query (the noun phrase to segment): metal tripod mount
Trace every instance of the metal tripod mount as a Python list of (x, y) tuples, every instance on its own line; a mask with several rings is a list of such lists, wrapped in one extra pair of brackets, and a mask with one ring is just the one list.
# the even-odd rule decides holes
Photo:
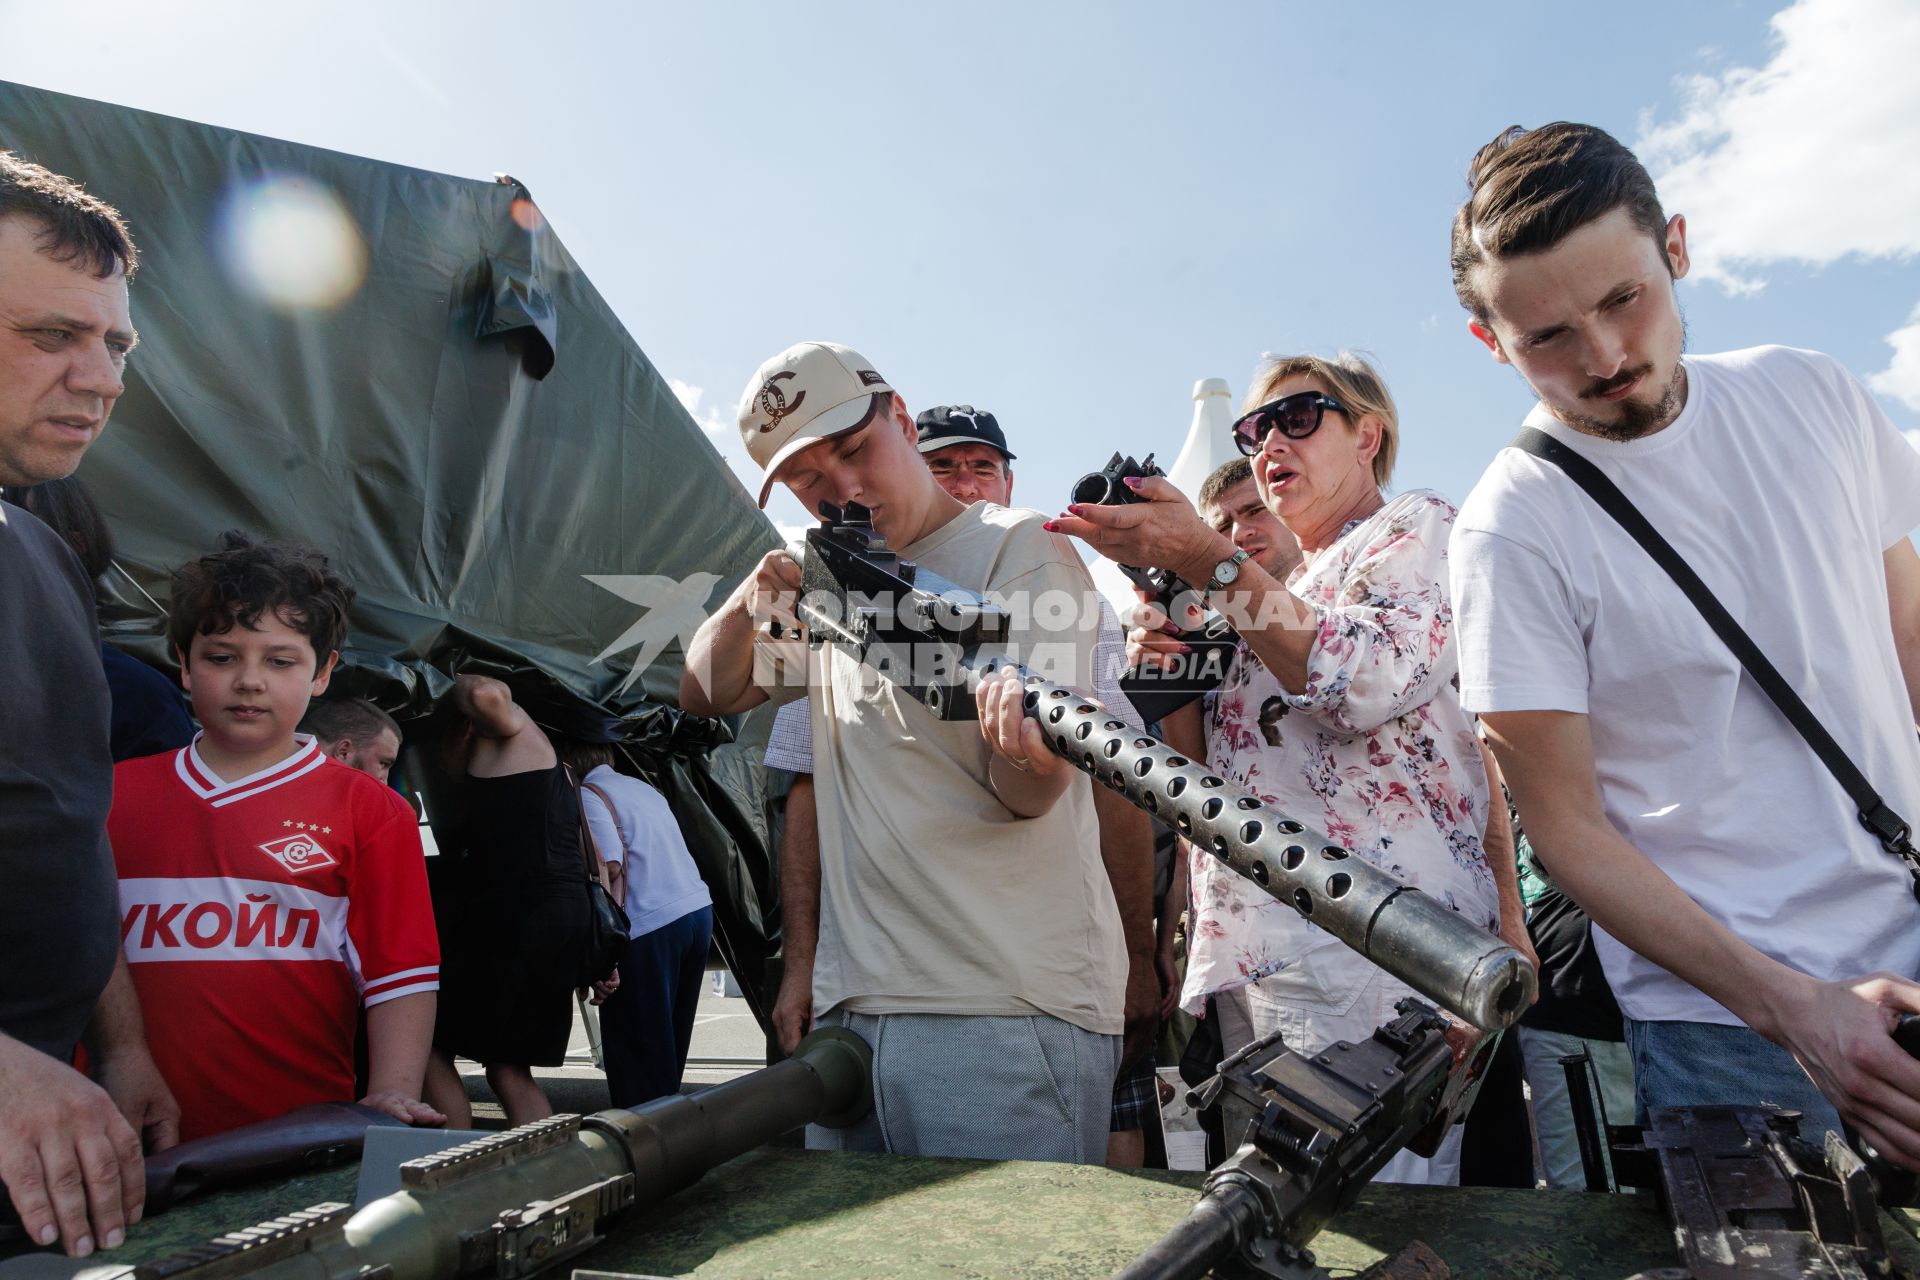
[(1426, 1005), (1411, 999), (1399, 1002), (1397, 1018), (1358, 1043), (1339, 1042), (1311, 1056), (1287, 1048), (1277, 1032), (1238, 1051), (1221, 1063), (1219, 1073), (1194, 1091), (1195, 1106), (1220, 1104), (1226, 1133), (1242, 1135), (1239, 1148), (1209, 1175), (1201, 1200), (1174, 1229), (1117, 1276), (1119, 1280), (1188, 1280), (1208, 1274), (1269, 1280), (1327, 1280), (1307, 1246), (1331, 1218), (1350, 1205), (1381, 1167), (1403, 1148), (1430, 1155), (1454, 1119), (1468, 1111), (1499, 1036), (1485, 1037), (1466, 1066), (1456, 1071), (1445, 1020)]

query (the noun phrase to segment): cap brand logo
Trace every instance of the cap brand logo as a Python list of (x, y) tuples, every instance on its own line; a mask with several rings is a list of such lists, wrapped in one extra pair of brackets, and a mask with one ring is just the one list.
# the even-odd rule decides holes
[(757, 397), (757, 405), (771, 420), (758, 429), (762, 433), (773, 431), (784, 417), (798, 409), (804, 401), (806, 392), (802, 389), (789, 404), (783, 389), (776, 384), (796, 377), (795, 372), (789, 370), (774, 375), (764, 384)]
[(863, 369), (856, 372), (863, 386), (872, 386), (885, 381), (876, 371), (869, 369)]
[(291, 874), (297, 875), (309, 871), (337, 865), (337, 861), (310, 835), (297, 835), (261, 844), (257, 846)]

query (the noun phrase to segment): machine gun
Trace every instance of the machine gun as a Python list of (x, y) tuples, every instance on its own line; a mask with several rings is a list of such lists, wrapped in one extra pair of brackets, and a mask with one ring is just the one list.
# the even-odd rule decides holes
[(1639, 1140), (1613, 1146), (1614, 1167), (1623, 1185), (1657, 1189), (1671, 1220), (1684, 1267), (1652, 1273), (1661, 1280), (1730, 1280), (1734, 1277), (1808, 1278), (1812, 1280), (1874, 1280), (1906, 1274), (1894, 1268), (1880, 1223), (1875, 1183), (1864, 1161), (1838, 1133), (1828, 1132), (1819, 1146), (1797, 1137), (1799, 1113), (1765, 1105), (1652, 1108)]
[[(1225, 618), (1214, 617), (1179, 637), (1191, 652), (1166, 659), (1164, 668), (1129, 670), (1119, 685), (1146, 724), (1151, 724), (1221, 685), (1239, 638)], [(1149, 453), (1143, 463), (1116, 451), (1105, 468), (1081, 477), (1071, 489), (1071, 502), (1081, 505), (1122, 505), (1145, 501), (1126, 484), (1127, 479), (1165, 475)], [(1194, 587), (1164, 568), (1118, 564), (1119, 572), (1171, 618), (1179, 601), (1199, 599)]]
[[(978, 682), (1009, 668), (1020, 673), (1028, 712), (1040, 720), (1049, 749), (1147, 812), (1168, 821), (1186, 838), (1410, 986), (1477, 1027), (1498, 1031), (1531, 1003), (1535, 970), (1512, 948), (1329, 839), (1118, 719), (1071, 688), (1050, 682), (987, 648), (1008, 640), (1008, 615), (992, 601), (920, 569), (887, 548), (863, 510), (828, 508), (821, 526), (807, 531), (798, 614), (814, 644), (830, 639), (947, 721), (975, 718)], [(1217, 1098), (1247, 1139), (1214, 1179), (1192, 1216), (1129, 1276), (1197, 1276), (1230, 1257), (1290, 1280), (1316, 1276), (1302, 1245), (1403, 1145), (1431, 1153), (1450, 1122), (1464, 1114), (1497, 1036), (1485, 1037), (1468, 1068), (1456, 1071), (1443, 1018), (1419, 1001), (1406, 1001), (1399, 1018), (1359, 1045), (1340, 1044), (1309, 1059), (1267, 1039), (1231, 1056), (1201, 1092), (1203, 1103)]]
[[(1637, 1280), (1729, 1280), (1733, 1277), (1811, 1277), (1815, 1280), (1872, 1280), (1909, 1274), (1892, 1262), (1878, 1214), (1880, 1207), (1910, 1202), (1913, 1176), (1873, 1155), (1871, 1148), (1830, 1131), (1817, 1144), (1798, 1137), (1801, 1113), (1769, 1105), (1651, 1108), (1646, 1125), (1610, 1125), (1590, 1056), (1584, 1051), (1558, 1059), (1566, 1077), (1587, 1190), (1602, 1193), (1628, 1188), (1655, 1192), (1671, 1223), (1683, 1266), (1651, 1272)], [(1911, 1053), (1920, 1034), (1920, 1021), (1903, 1014), (1894, 1038)]]
[(1454, 1119), (1469, 1110), (1499, 1035), (1484, 1036), (1465, 1066), (1456, 1070), (1445, 1021), (1422, 1003), (1408, 999), (1398, 1004), (1399, 1017), (1359, 1043), (1339, 1042), (1310, 1057), (1285, 1047), (1278, 1033), (1255, 1042), (1221, 1062), (1218, 1074), (1193, 1091), (1195, 1105), (1221, 1104), (1226, 1134), (1242, 1136), (1240, 1147), (1209, 1175), (1201, 1200), (1177, 1226), (1117, 1275), (1116, 1280), (1194, 1280), (1208, 1274), (1276, 1280), (1327, 1280), (1306, 1246), (1331, 1218), (1351, 1204), (1378, 1170), (1402, 1147), (1431, 1155)]
[(0, 1263), (0, 1280), (452, 1280), (460, 1276), (520, 1280), (558, 1265), (600, 1242), (610, 1221), (689, 1187), (705, 1172), (805, 1123), (845, 1128), (871, 1110), (871, 1052), (860, 1036), (841, 1028), (821, 1028), (803, 1039), (789, 1059), (697, 1094), (659, 1099), (636, 1109), (556, 1116), (401, 1165), (401, 1190), (359, 1209), (326, 1202), (158, 1261), (127, 1266), (35, 1253)]
[(1028, 712), (1039, 719), (1050, 749), (1132, 803), (1173, 825), (1183, 836), (1434, 1002), (1479, 1028), (1502, 1029), (1530, 1004), (1536, 978), (1532, 967), (1516, 950), (1318, 832), (1127, 724), (1071, 688), (1044, 679), (989, 648), (1009, 639), (1007, 611), (977, 592), (961, 588), (899, 558), (876, 532), (863, 508), (828, 508), (822, 524), (807, 531), (798, 614), (812, 644), (832, 640), (944, 721), (976, 718), (975, 691), (980, 681), (1010, 668), (1020, 673)]

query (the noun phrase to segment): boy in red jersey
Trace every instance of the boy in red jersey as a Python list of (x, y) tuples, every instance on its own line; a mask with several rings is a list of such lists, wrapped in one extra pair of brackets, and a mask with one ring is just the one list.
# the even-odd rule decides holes
[(440, 1124), (445, 1117), (418, 1100), (434, 1024), (439, 956), (416, 818), (400, 795), (329, 757), (297, 727), (310, 699), (326, 689), (344, 635), (352, 592), (320, 555), (227, 533), (217, 551), (175, 572), (168, 627), (202, 733), (188, 747), (118, 765), (109, 831), (118, 869), (122, 935), (159, 1068), (182, 1106), (181, 1139), (208, 1135), (316, 1102), (353, 1098), (356, 1011), (365, 1004), (370, 1058), (368, 1104), (412, 1124)]

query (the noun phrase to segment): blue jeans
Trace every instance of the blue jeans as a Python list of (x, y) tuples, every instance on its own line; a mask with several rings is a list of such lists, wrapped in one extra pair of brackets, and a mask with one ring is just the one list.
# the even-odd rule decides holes
[(1566, 1073), (1558, 1059), (1586, 1051), (1590, 1058), (1608, 1124), (1623, 1124), (1635, 1097), (1630, 1051), (1624, 1043), (1583, 1039), (1568, 1033), (1541, 1030), (1523, 1025), (1509, 1030), (1509, 1035), (1518, 1033), (1523, 1059), (1523, 1071), (1530, 1095), (1540, 1162), (1549, 1189), (1559, 1191), (1583, 1191), (1585, 1182)]
[(619, 966), (621, 985), (601, 1006), (600, 1020), (609, 1092), (613, 1106), (627, 1108), (680, 1092), (712, 931), (712, 909), (708, 905), (631, 940)]
[(1787, 1050), (1767, 1041), (1747, 1027), (1684, 1021), (1643, 1021), (1625, 1020), (1627, 1042), (1632, 1059), (1637, 1122), (1645, 1123), (1649, 1107), (1770, 1104), (1803, 1112), (1801, 1136), (1817, 1143), (1826, 1130), (1844, 1133), (1839, 1115)]

